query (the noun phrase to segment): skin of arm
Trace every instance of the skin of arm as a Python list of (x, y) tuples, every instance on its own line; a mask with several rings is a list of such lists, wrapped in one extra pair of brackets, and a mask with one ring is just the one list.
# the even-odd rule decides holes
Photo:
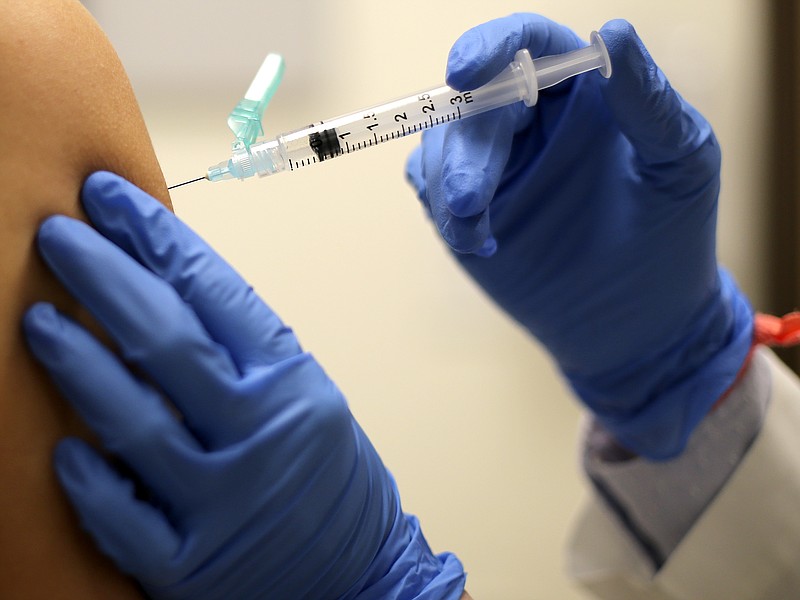
[(51, 452), (58, 438), (83, 431), (80, 425), (26, 349), (19, 324), (24, 310), (34, 302), (47, 299), (83, 322), (85, 317), (42, 265), (34, 247), (35, 233), (42, 219), (57, 212), (81, 218), (79, 191), (89, 173), (101, 169), (117, 172), (169, 205), (166, 187), (131, 86), (118, 57), (100, 28), (79, 2), (70, 0), (0, 0), (0, 69), (3, 84), (0, 88), (0, 171), (3, 183), (0, 193), (0, 461), (0, 597), (35, 599), (129, 599), (142, 597), (135, 585), (116, 571), (79, 528), (54, 476)]

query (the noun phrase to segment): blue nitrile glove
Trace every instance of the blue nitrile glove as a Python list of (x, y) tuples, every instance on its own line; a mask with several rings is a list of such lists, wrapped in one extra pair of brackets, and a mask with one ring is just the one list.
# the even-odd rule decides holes
[[(663, 73), (657, 68), (630, 24), (614, 20), (600, 30), (611, 56), (613, 75), (607, 80), (593, 71), (543, 91), (535, 108), (519, 103), (424, 133), (422, 145), (410, 157), (406, 171), (446, 242), (456, 251), (458, 260), (498, 304), (536, 336), (552, 354), (578, 395), (624, 446), (647, 457), (663, 460), (680, 452), (692, 430), (734, 380), (751, 344), (751, 318), (749, 305), (730, 277), (718, 268), (714, 247), (721, 153), (709, 124), (671, 88)], [(446, 82), (459, 90), (480, 87), (512, 61), (516, 50), (527, 47), (534, 56), (562, 53), (586, 45), (571, 31), (537, 15), (519, 14), (480, 25), (464, 34), (450, 51)]]
[(128, 182), (110, 173), (95, 173), (83, 186), (83, 206), (99, 233), (83, 223), (64, 217), (51, 217), (42, 224), (37, 241), (44, 260), (75, 297), (90, 310), (118, 346), (122, 361), (87, 331), (45, 303), (33, 306), (23, 323), (32, 350), (107, 449), (124, 464), (137, 483), (80, 440), (63, 440), (55, 455), (57, 473), (85, 528), (122, 570), (136, 578), (151, 598), (205, 600), (298, 599), (459, 599), (464, 585), (464, 571), (453, 554), (432, 555), (414, 517), (403, 515), (395, 485), (372, 445), (351, 415), (342, 394), (310, 355), (302, 351), (294, 335), (227, 263), (159, 203)]

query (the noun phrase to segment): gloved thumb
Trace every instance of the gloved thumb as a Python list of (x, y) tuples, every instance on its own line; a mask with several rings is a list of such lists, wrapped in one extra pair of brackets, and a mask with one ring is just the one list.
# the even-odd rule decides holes
[(602, 27), (600, 34), (609, 51), (613, 72), (612, 76), (603, 87), (604, 96), (622, 132), (631, 142), (644, 165), (650, 167), (679, 162), (692, 155), (705, 144), (709, 151), (704, 157), (712, 168), (719, 162), (719, 150), (709, 123), (673, 89), (663, 72), (655, 63), (631, 24), (623, 20), (613, 20)]

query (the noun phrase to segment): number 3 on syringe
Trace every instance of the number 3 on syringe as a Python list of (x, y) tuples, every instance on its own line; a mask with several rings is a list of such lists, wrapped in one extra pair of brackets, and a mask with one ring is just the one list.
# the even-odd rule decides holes
[(454, 95), (450, 100), (450, 105), (455, 105), (463, 102), (463, 103), (467, 104), (472, 102), (473, 100), (471, 92), (467, 91), (462, 94)]

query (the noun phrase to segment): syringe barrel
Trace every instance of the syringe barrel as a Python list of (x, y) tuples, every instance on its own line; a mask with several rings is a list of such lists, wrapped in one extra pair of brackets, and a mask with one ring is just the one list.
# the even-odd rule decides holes
[(380, 105), (330, 119), (311, 126), (279, 135), (270, 145), (268, 151), (263, 147), (265, 142), (251, 145), (252, 166), (259, 175), (268, 175), (281, 170), (296, 170), (303, 167), (370, 147), (523, 100), (527, 101), (531, 88), (523, 67), (515, 61), (491, 82), (475, 90), (462, 92), (446, 86), (426, 90), (413, 95)]
[(458, 91), (446, 86), (430, 89), (390, 102), (345, 115), (277, 136), (274, 140), (258, 141), (249, 145), (241, 143), (236, 147), (230, 160), (210, 168), (207, 176), (212, 182), (233, 177), (243, 179), (256, 174), (264, 176), (287, 170), (293, 170), (363, 149), (521, 101), (530, 107), (536, 103), (539, 89), (551, 86), (569, 77), (597, 68), (605, 76), (610, 76), (610, 64), (607, 52), (599, 34), (592, 32), (592, 45), (569, 53), (532, 60), (527, 50), (520, 50), (508, 67), (487, 84), (472, 91)]
[(274, 174), (285, 170), (285, 161), (281, 146), (280, 141), (278, 139), (254, 143), (250, 148), (250, 155), (254, 172), (262, 177)]

